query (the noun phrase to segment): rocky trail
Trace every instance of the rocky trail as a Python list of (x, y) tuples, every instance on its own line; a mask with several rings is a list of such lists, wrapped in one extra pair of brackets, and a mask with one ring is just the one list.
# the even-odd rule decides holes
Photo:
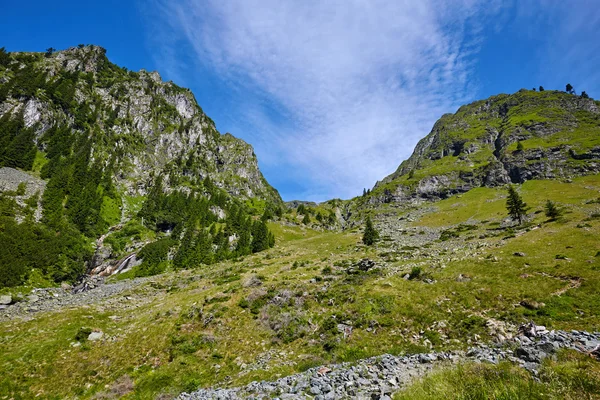
[(80, 307), (100, 303), (104, 306), (122, 307), (129, 303), (137, 305), (143, 301), (148, 301), (152, 298), (148, 296), (141, 296), (137, 294), (128, 292), (147, 282), (149, 278), (138, 278), (131, 280), (125, 280), (112, 283), (104, 283), (104, 277), (87, 277), (75, 287), (66, 286), (57, 288), (45, 288), (35, 289), (28, 295), (21, 297), (6, 296), (0, 308), (0, 322), (18, 318), (30, 319), (34, 313), (49, 312), (71, 307)]
[(576, 331), (548, 331), (545, 327), (530, 324), (519, 327), (520, 334), (513, 339), (500, 345), (480, 345), (467, 351), (422, 353), (408, 356), (395, 356), (387, 354), (362, 360), (355, 363), (346, 363), (312, 368), (302, 373), (272, 381), (253, 382), (244, 387), (228, 388), (201, 389), (191, 393), (184, 393), (179, 396), (178, 400), (204, 400), (213, 399), (222, 400), (245, 399), (313, 399), (318, 400), (351, 398), (356, 399), (370, 399), (391, 400), (391, 396), (414, 379), (425, 375), (434, 369), (464, 362), (482, 362), (495, 364), (504, 360), (516, 363), (535, 375), (543, 359), (547, 357), (552, 357), (556, 351), (562, 348), (571, 349), (586, 353), (593, 357), (600, 358), (600, 332), (591, 333)]

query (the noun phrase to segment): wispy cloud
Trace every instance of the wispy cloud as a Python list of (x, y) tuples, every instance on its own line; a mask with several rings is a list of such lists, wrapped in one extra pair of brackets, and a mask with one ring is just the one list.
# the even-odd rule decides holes
[[(285, 174), (291, 180), (303, 182), (302, 188), (292, 193), (299, 197), (322, 200), (332, 197), (349, 197), (357, 194), (394, 170), (411, 152), (417, 141), (427, 133), (436, 119), (473, 97), (477, 84), (472, 81), (473, 57), (480, 45), (479, 33), (486, 16), (500, 7), (493, 2), (469, 0), (455, 1), (449, 4), (432, 0), (418, 1), (339, 0), (317, 1), (242, 0), (236, 1), (207, 0), (203, 1), (183, 0), (176, 2), (158, 0), (157, 5), (168, 29), (160, 34), (170, 60), (177, 60), (171, 51), (175, 45), (184, 45), (192, 51), (197, 62), (215, 71), (226, 84), (237, 89), (243, 106), (238, 117), (239, 127), (251, 141), (269, 176)], [(244, 94), (250, 92), (261, 101), (244, 103)], [(175, 76), (177, 62), (170, 61), (165, 68)]]

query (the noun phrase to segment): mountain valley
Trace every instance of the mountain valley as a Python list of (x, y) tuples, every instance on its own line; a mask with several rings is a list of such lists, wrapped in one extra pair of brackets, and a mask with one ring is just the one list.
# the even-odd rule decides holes
[[(0, 53), (0, 398), (156, 398), (165, 399), (304, 398), (426, 399), (445, 398), (598, 398), (600, 383), (600, 101), (565, 92), (524, 90), (475, 102), (443, 116), (395, 172), (353, 199), (321, 202), (285, 202), (263, 176), (251, 146), (229, 134), (220, 134), (188, 90), (161, 80), (157, 73), (127, 71), (111, 63), (99, 46), (81, 46), (54, 53)], [(525, 204), (516, 221), (506, 209), (509, 185)], [(372, 246), (363, 242), (366, 220), (372, 221), (379, 238)], [(550, 202), (557, 213), (547, 213)]]

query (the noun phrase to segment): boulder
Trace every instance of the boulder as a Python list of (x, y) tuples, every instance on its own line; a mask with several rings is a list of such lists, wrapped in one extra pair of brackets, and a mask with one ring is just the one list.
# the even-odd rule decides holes
[(1, 295), (0, 298), (0, 305), (8, 305), (12, 303), (12, 296), (10, 295)]
[(102, 339), (103, 335), (103, 332), (101, 331), (96, 331), (98, 332), (93, 332), (88, 336), (88, 340), (91, 341), (96, 341)]

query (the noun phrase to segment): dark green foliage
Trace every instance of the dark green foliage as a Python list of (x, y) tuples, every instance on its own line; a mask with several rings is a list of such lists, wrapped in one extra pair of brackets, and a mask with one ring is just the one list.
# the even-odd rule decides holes
[(561, 216), (563, 212), (563, 210), (558, 207), (555, 203), (549, 200), (548, 200), (545, 205), (544, 211), (546, 216), (552, 220), (554, 220)]
[(85, 272), (84, 262), (91, 256), (91, 252), (84, 238), (74, 229), (67, 225), (60, 226), (55, 229), (51, 229), (41, 224), (35, 224), (30, 222), (16, 223), (13, 218), (0, 217), (0, 287), (20, 285), (25, 281), (32, 268), (38, 269), (45, 275), (57, 282), (68, 280), (73, 281)]
[(3, 166), (23, 169), (26, 170), (31, 170), (36, 155), (37, 149), (34, 143), (34, 130), (31, 128), (25, 128), (22, 115), (15, 118), (11, 118), (10, 113), (6, 113), (0, 120), (0, 165)]
[(6, 51), (5, 47), (1, 47), (0, 50), (0, 66), (6, 67), (7, 66), (10, 64), (11, 60), (10, 54)]
[[(163, 193), (163, 177), (158, 177), (150, 191), (139, 215), (143, 219), (146, 226), (158, 232), (170, 232), (175, 246), (179, 245), (173, 259), (173, 267), (179, 269), (192, 268), (264, 250), (273, 246), (275, 239), (266, 224), (270, 212), (268, 207), (260, 220), (253, 222), (246, 209), (213, 184), (208, 178), (202, 182), (201, 192), (194, 190), (188, 194), (177, 191), (167, 194)], [(211, 211), (216, 206), (226, 212), (226, 218), (222, 221)], [(228, 240), (232, 236), (238, 239), (233, 247)]]
[(302, 222), (305, 226), (306, 225), (310, 224), (311, 220), (310, 221), (310, 216), (306, 213), (303, 218)]
[(305, 204), (300, 204), (297, 208), (297, 213), (302, 215), (305, 214), (306, 214), (306, 209), (304, 205)]
[(274, 245), (274, 237), (272, 233), (268, 229), (264, 221), (255, 221), (253, 225), (252, 232), (252, 252), (256, 253), (268, 249)]
[(521, 225), (526, 214), (527, 208), (526, 204), (513, 186), (509, 184), (508, 189), (508, 196), (506, 206), (507, 210), (509, 214), (513, 220), (517, 220)]
[[(103, 197), (110, 197), (120, 204), (120, 199), (112, 184), (110, 167), (104, 168), (97, 160), (94, 165), (90, 165), (91, 144), (85, 137), (81, 137), (73, 143), (69, 130), (62, 127), (50, 129), (42, 139), (48, 143), (47, 154), (49, 161), (41, 171), (42, 178), (50, 178), (42, 199), (44, 222), (52, 226), (62, 223), (65, 219), (73, 224), (84, 234), (89, 237), (96, 237), (103, 233), (108, 227), (108, 222), (102, 218), (101, 213)], [(71, 145), (78, 151), (73, 152)]]
[(74, 72), (72, 73), (62, 73), (59, 79), (56, 80), (53, 85), (48, 85), (47, 90), (53, 101), (60, 106), (63, 110), (67, 111), (72, 108), (74, 108), (78, 105), (74, 102), (74, 98), (77, 81), (79, 76), (78, 72)]
[(138, 254), (138, 257), (142, 259), (142, 263), (135, 271), (135, 276), (147, 276), (159, 274), (165, 271), (167, 265), (169, 250), (174, 244), (173, 240), (169, 238), (161, 239), (146, 245), (142, 248)]
[(585, 98), (585, 99), (589, 98), (589, 95), (584, 91), (582, 91), (580, 96), (581, 98)]
[(450, 228), (443, 231), (440, 236), (440, 241), (446, 241), (454, 238), (458, 238), (460, 235), (462, 233), (478, 229), (477, 228), (477, 225), (467, 224), (461, 224), (454, 228)]
[(545, 90), (543, 86), (540, 85), (538, 90), (541, 92), (543, 92)]
[(409, 280), (413, 280), (418, 278), (421, 276), (422, 272), (422, 271), (421, 267), (417, 266), (416, 266), (412, 268), (410, 273), (409, 276)]
[(87, 340), (92, 331), (90, 328), (85, 327), (81, 327), (78, 331), (74, 338), (75, 340), (80, 342), (85, 341)]
[(368, 216), (365, 223), (365, 227), (363, 236), (362, 240), (364, 244), (369, 246), (374, 244), (377, 240), (379, 236), (378, 232), (377, 231), (374, 227), (372, 222), (370, 216)]
[(517, 144), (517, 151), (523, 151), (524, 149), (524, 147), (521, 141), (518, 141)]
[(566, 86), (566, 92), (572, 94), (576, 93), (574, 91), (574, 90), (573, 86), (569, 83)]
[(11, 92), (12, 97), (19, 98), (27, 100), (35, 96), (37, 90), (46, 86), (46, 73), (43, 71), (38, 71), (34, 68), (33, 63), (29, 63), (23, 68), (15, 71), (15, 76), (6, 85)]

